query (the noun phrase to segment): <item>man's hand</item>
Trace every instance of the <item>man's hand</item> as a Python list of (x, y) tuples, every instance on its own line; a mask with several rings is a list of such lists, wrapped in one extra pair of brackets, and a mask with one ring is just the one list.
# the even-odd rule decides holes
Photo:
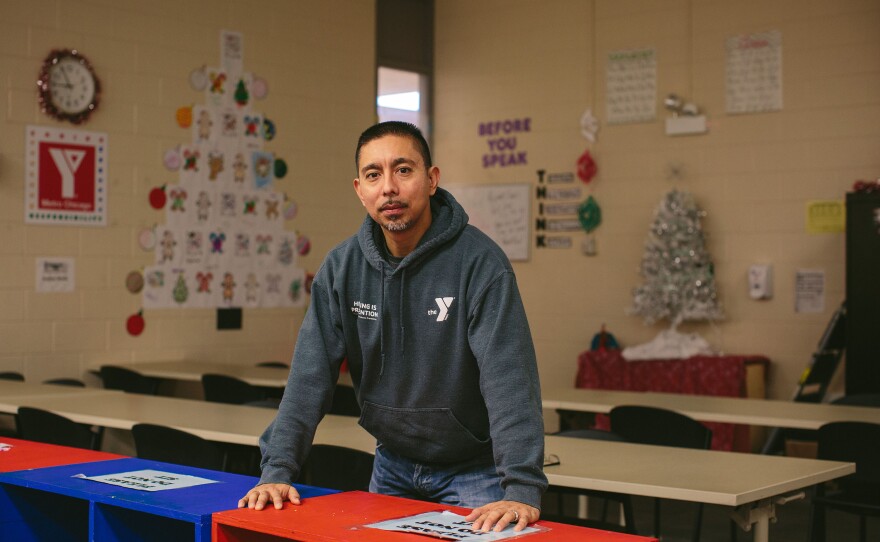
[(262, 484), (256, 486), (252, 489), (242, 498), (238, 502), (238, 508), (248, 507), (257, 510), (262, 510), (270, 499), (272, 500), (276, 509), (281, 509), (285, 499), (289, 500), (292, 504), (296, 505), (300, 504), (300, 498), (298, 492), (291, 485), (285, 484)]
[(531, 506), (515, 501), (497, 501), (474, 509), (464, 520), (475, 522), (471, 525), (474, 530), (480, 530), (487, 532), (494, 526), (494, 532), (500, 532), (510, 524), (515, 524), (514, 531), (521, 531), (529, 524), (538, 520), (540, 516), (540, 510)]

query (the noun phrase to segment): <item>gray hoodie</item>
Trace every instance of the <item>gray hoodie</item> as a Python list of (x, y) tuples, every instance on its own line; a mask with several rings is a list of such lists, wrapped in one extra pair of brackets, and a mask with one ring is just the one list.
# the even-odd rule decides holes
[(263, 455), (261, 483), (292, 483), (309, 451), (317, 424), (330, 407), (341, 361), (346, 357), (362, 413), (359, 423), (390, 451), (422, 463), (450, 464), (485, 456), (494, 459), (507, 499), (538, 507), (547, 482), (543, 472), (543, 427), (539, 382), (533, 343), (513, 271), (503, 251), (481, 231), (467, 224), (467, 214), (449, 193), (440, 188), (431, 199), (432, 224), (415, 249), (396, 265), (388, 262), (381, 228), (368, 215), (358, 233), (331, 250), (313, 281), (311, 302), (297, 340), (289, 381), (278, 414), (261, 439)]

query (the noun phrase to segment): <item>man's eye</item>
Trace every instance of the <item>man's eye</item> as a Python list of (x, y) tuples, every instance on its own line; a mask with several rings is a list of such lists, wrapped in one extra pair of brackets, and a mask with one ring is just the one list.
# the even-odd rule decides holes
[(368, 179), (374, 179), (378, 177), (378, 172), (368, 172), (365, 177)]
[(403, 174), (406, 174), (411, 172), (412, 171), (411, 168), (407, 167), (401, 167), (398, 171)]

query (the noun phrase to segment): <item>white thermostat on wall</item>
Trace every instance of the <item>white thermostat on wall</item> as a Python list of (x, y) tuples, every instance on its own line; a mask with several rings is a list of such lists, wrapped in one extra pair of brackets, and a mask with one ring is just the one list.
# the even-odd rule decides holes
[(750, 297), (754, 299), (770, 299), (772, 296), (772, 266), (768, 264), (755, 264), (750, 266), (748, 274), (749, 292)]

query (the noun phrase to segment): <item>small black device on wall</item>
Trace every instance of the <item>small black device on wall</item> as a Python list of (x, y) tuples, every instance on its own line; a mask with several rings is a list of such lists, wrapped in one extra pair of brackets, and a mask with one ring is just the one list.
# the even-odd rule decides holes
[(216, 326), (218, 330), (229, 330), (234, 329), (239, 331), (242, 327), (242, 308), (219, 308), (217, 311), (217, 322)]

